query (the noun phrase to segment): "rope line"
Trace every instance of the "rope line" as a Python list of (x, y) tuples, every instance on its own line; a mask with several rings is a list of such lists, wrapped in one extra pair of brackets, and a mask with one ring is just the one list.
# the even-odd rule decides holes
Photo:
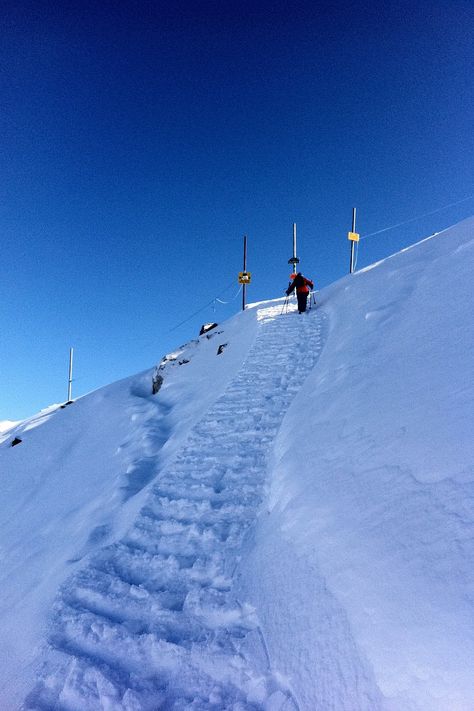
[[(214, 305), (216, 301), (223, 304), (229, 303), (221, 301), (218, 297), (215, 297), (212, 299), (203, 306), (194, 312), (185, 319), (179, 323), (168, 330), (168, 334), (174, 331), (189, 321), (210, 306)], [(235, 283), (234, 279), (221, 291), (225, 292)]]
[(230, 300), (230, 301), (224, 301), (220, 299), (217, 297), (213, 300), (221, 304), (226, 305), (230, 304), (240, 293), (242, 289), (242, 285), (240, 285), (236, 293)]
[(471, 195), (460, 200), (456, 201), (437, 209), (410, 219), (382, 229), (362, 236), (359, 238), (362, 240), (405, 225), (415, 221), (432, 215), (454, 206), (462, 203), (474, 198), (474, 195)]

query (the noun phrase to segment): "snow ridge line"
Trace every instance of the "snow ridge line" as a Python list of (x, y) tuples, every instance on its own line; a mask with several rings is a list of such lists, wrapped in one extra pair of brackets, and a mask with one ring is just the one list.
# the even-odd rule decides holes
[[(264, 709), (286, 711), (299, 706), (272, 670), (255, 610), (232, 595), (232, 579), (245, 539), (255, 521), (265, 492), (267, 456), (286, 410), (322, 351), (326, 314), (316, 310), (305, 315), (281, 314), (281, 306), (259, 309), (260, 331), (240, 371), (201, 421), (192, 430), (186, 443), (168, 470), (160, 472), (132, 528), (122, 540), (101, 550), (89, 564), (65, 582), (55, 603), (48, 658), (40, 680), (25, 702), (25, 710), (133, 711), (230, 709), (237, 711)], [(252, 631), (261, 636), (265, 662), (246, 659), (243, 650), (245, 638)], [(310, 353), (300, 344), (308, 339), (314, 345)]]

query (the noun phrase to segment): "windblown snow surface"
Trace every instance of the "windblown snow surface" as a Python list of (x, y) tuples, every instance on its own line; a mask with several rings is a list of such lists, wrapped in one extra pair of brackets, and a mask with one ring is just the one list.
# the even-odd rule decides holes
[[(474, 709), (474, 599), (473, 314), (472, 269), (474, 246), (473, 218), (320, 291), (317, 308), (298, 316), (293, 301), (286, 313), (281, 299), (257, 304), (167, 357), (160, 372), (164, 379), (159, 393), (151, 395), (152, 370), (103, 388), (62, 409), (54, 407), (2, 433), (0, 451), (2, 494), (0, 501), (0, 709), (69, 711), (183, 709), (295, 711), (465, 711)], [(14, 436), (23, 442), (11, 448)]]

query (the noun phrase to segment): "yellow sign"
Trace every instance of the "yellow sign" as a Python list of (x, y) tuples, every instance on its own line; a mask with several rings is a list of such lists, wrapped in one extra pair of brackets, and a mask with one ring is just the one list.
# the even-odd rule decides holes
[(353, 232), (349, 232), (348, 235), (348, 239), (352, 241), (358, 242), (360, 238), (360, 235), (357, 233)]
[(239, 274), (238, 278), (239, 284), (250, 284), (251, 280), (251, 273), (249, 272), (239, 272)]

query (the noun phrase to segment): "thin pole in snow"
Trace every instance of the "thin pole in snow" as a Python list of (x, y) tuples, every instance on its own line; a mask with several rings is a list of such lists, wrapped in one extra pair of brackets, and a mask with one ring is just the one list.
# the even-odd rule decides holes
[(68, 389), (68, 403), (72, 403), (72, 383), (73, 361), (73, 349), (71, 346), (69, 356), (69, 368)]
[[(243, 273), (245, 274), (247, 270), (246, 268), (247, 266), (247, 236), (244, 236), (244, 241), (243, 264)], [(242, 294), (242, 310), (245, 310), (246, 306), (246, 287), (247, 285), (244, 281), (243, 285)]]
[[(354, 239), (351, 239), (351, 243), (350, 266), (350, 273), (352, 274), (354, 271)], [(355, 234), (356, 220), (356, 209), (354, 206), (352, 213), (352, 231), (351, 229), (352, 234)]]
[(296, 273), (297, 265), (299, 262), (299, 260), (297, 256), (296, 237), (296, 223), (293, 223), (293, 253), (292, 257), (288, 260), (288, 264), (290, 264), (292, 268), (292, 274)]

